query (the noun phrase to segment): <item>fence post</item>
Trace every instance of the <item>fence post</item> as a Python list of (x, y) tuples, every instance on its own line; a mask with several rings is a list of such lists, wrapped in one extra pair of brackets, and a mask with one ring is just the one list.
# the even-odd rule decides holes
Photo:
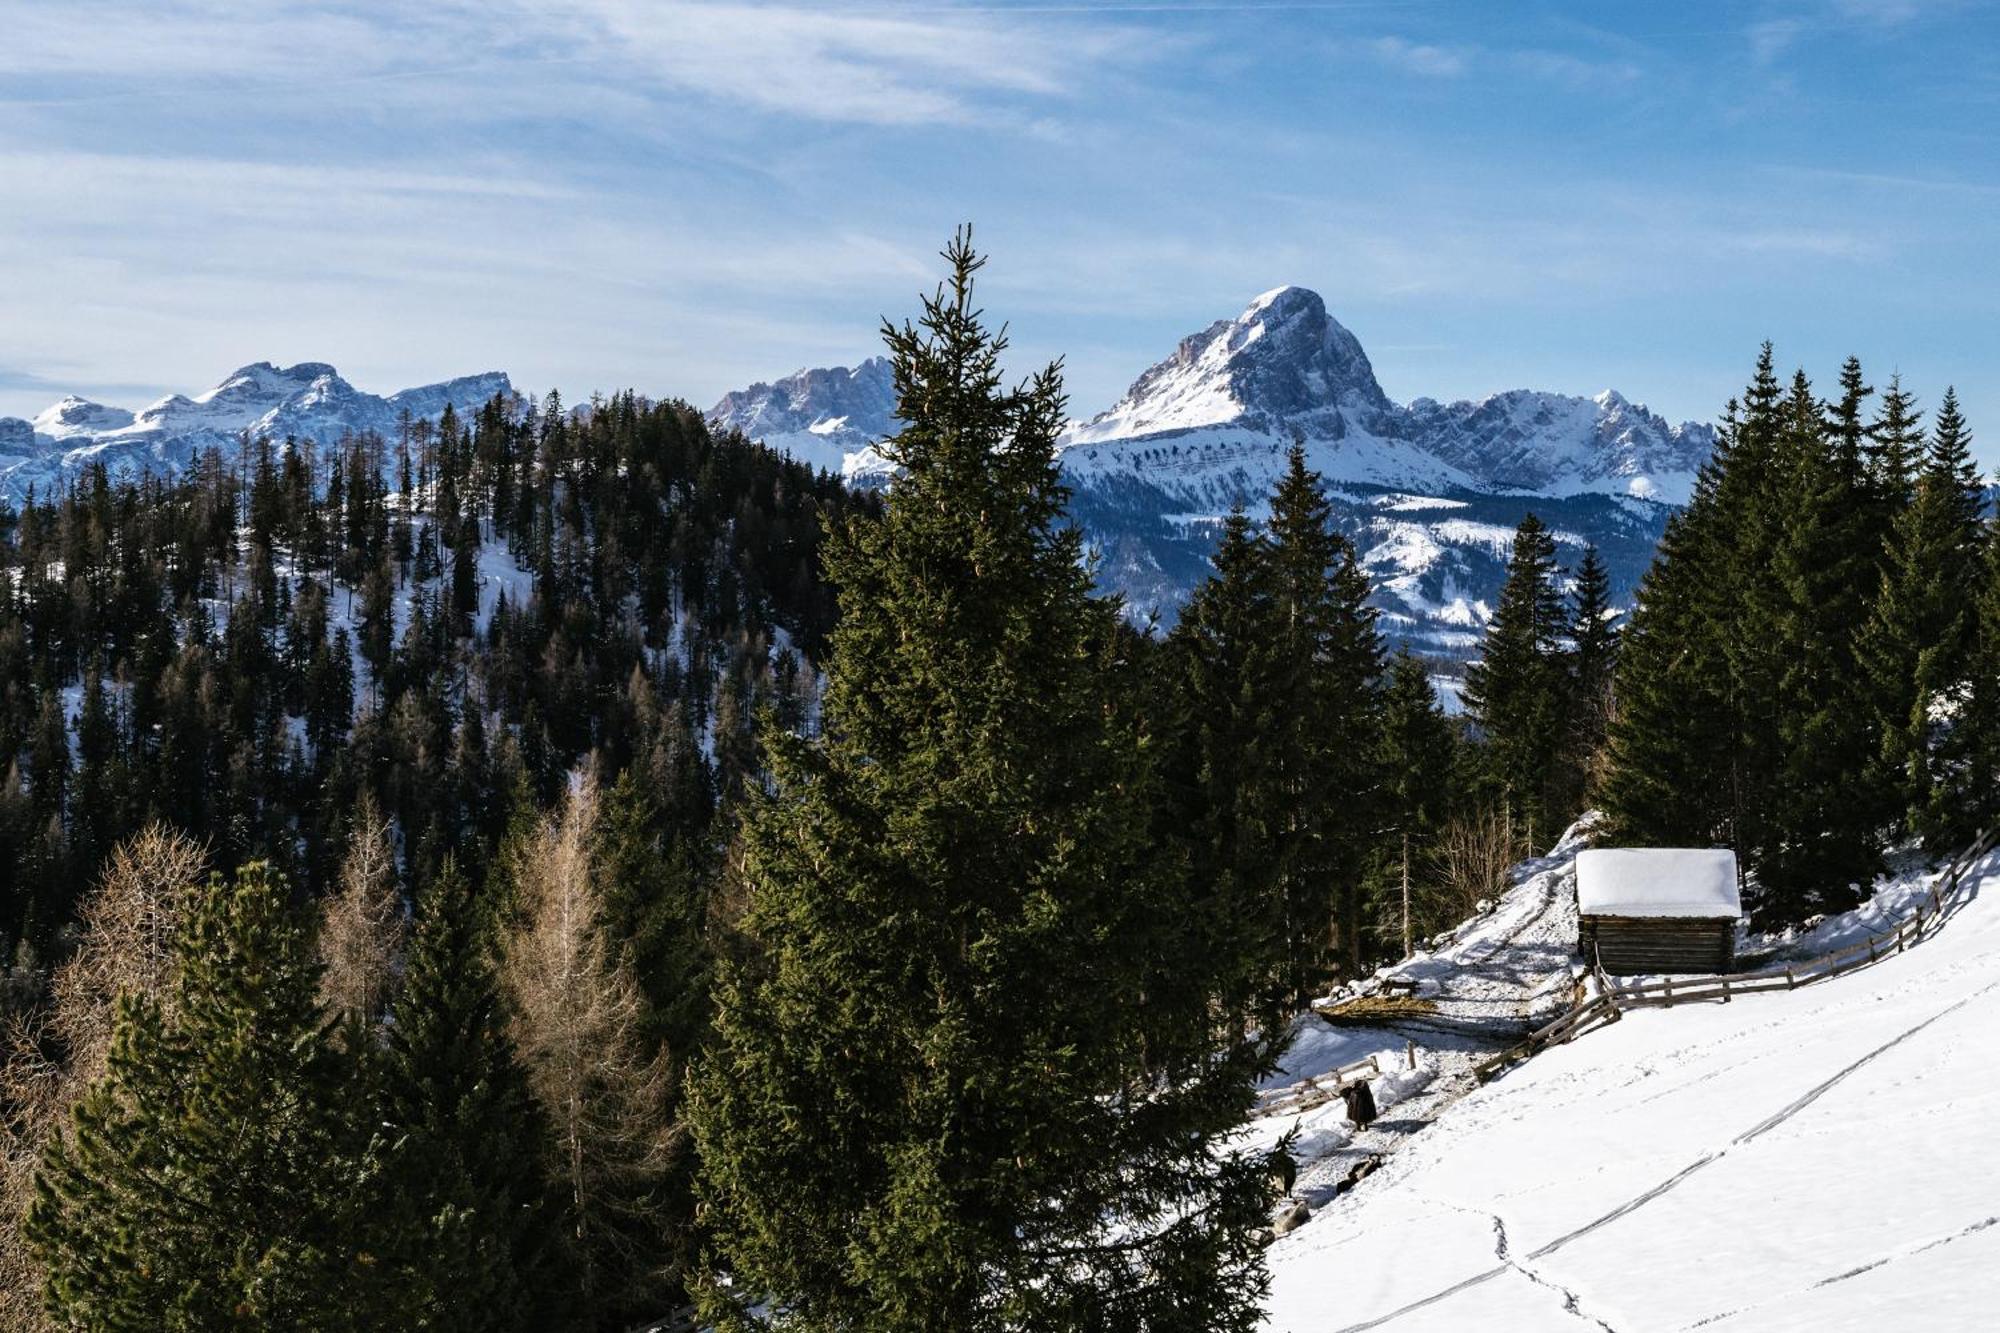
[(1792, 968), (1789, 964), (1785, 970), (1787, 982), (1788, 990), (1796, 989), (1796, 979)]
[(1730, 985), (1728, 977), (1725, 975), (1722, 980), (1721, 984), (1723, 1001), (1726, 1003), (1730, 1002), (1731, 997), (1730, 992)]
[(1407, 1067), (1413, 1071), (1416, 1067), (1416, 1049), (1413, 1039), (1406, 1038), (1406, 1049)]
[(1672, 1007), (1672, 980), (1671, 976), (1667, 976), (1664, 981), (1664, 1003), (1665, 1007)]
[(1875, 936), (1870, 935), (1868, 942), (1868, 951), (1870, 964), (1877, 961), (1877, 949)]

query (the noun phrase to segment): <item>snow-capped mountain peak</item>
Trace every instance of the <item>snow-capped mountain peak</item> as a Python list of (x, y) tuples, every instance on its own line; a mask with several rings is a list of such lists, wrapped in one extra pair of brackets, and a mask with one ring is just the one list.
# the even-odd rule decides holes
[(1182, 341), (1172, 355), (1143, 373), (1112, 408), (1071, 429), (1071, 441), (1085, 443), (1222, 426), (1241, 426), (1265, 432), (1287, 430), (1318, 438), (1338, 438), (1346, 432), (1342, 409), (1362, 417), (1390, 407), (1359, 340), (1329, 314), (1320, 295), (1300, 286), (1281, 286), (1259, 295), (1234, 319), (1221, 320)]
[(87, 436), (125, 428), (133, 423), (133, 413), (124, 409), (103, 405), (74, 395), (67, 395), (35, 417), (30, 424), (34, 433), (55, 440), (62, 440), (81, 435)]
[(800, 370), (773, 383), (760, 382), (726, 395), (707, 414), (711, 424), (721, 430), (737, 430), (816, 467), (853, 478), (885, 472), (887, 466), (870, 446), (900, 429), (891, 362), (878, 355), (850, 367)]

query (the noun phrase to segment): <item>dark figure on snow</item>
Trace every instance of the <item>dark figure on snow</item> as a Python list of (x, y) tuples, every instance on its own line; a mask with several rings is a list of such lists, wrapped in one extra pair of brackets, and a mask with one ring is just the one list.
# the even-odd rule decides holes
[(1346, 1107), (1347, 1116), (1357, 1129), (1366, 1127), (1376, 1118), (1378, 1113), (1369, 1082), (1363, 1080), (1342, 1088), (1339, 1093)]

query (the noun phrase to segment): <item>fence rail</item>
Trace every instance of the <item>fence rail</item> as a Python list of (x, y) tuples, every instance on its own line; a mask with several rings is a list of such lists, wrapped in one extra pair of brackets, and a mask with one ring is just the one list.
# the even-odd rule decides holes
[(1287, 1110), (1308, 1110), (1334, 1100), (1348, 1084), (1358, 1077), (1371, 1079), (1386, 1071), (1381, 1054), (1376, 1053), (1362, 1059), (1268, 1092), (1270, 1100), (1259, 1105), (1258, 1115), (1268, 1115)]
[(1873, 933), (1863, 940), (1801, 962), (1756, 971), (1695, 978), (1678, 984), (1671, 978), (1629, 985), (1613, 982), (1593, 963), (1597, 993), (1527, 1036), (1524, 1040), (1474, 1065), (1474, 1073), (1481, 1081), (1550, 1045), (1567, 1042), (1592, 1027), (1617, 1021), (1625, 1010), (1719, 999), (1726, 1003), (1739, 995), (1794, 989), (1870, 965), (1917, 942), (1947, 916), (1947, 899), (1954, 894), (1966, 872), (2000, 842), (2000, 824), (1988, 828), (1956, 856), (1929, 889), (1928, 900), (1888, 931)]

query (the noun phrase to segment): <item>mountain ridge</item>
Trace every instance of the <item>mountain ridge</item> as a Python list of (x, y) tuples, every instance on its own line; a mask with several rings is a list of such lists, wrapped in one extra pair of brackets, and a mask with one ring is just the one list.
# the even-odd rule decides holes
[[(1241, 311), (1182, 339), (1103, 412), (1069, 424), (1058, 444), (1072, 511), (1097, 561), (1100, 585), (1124, 595), (1132, 614), (1169, 620), (1203, 577), (1223, 518), (1238, 503), (1258, 518), (1294, 441), (1324, 479), (1336, 523), (1353, 541), (1378, 587), (1377, 604), (1389, 637), (1443, 659), (1474, 651), (1504, 574), (1513, 528), (1530, 509), (1552, 525), (1571, 565), (1587, 544), (1601, 548), (1618, 594), (1629, 597), (1672, 510), (1685, 501), (1715, 441), (1712, 426), (1670, 422), (1613, 389), (1588, 397), (1522, 389), (1447, 403), (1423, 397), (1398, 405), (1382, 390), (1361, 341), (1329, 313), (1321, 296), (1305, 288), (1285, 285), (1260, 294)], [(825, 372), (805, 372), (725, 396), (708, 414), (712, 426), (743, 432), (865, 485), (886, 482), (893, 470), (870, 445), (897, 430), (892, 394), (877, 393), (859, 413), (852, 398), (822, 403), (814, 396)]]
[(392, 436), (407, 412), (412, 420), (436, 421), (448, 405), (469, 412), (497, 394), (511, 395), (514, 388), (505, 372), (489, 371), (377, 395), (358, 389), (325, 362), (301, 362), (285, 368), (264, 360), (243, 366), (195, 396), (172, 392), (135, 411), (69, 394), (31, 419), (0, 418), (0, 495), (18, 500), (32, 487), (47, 488), (91, 465), (101, 463), (114, 478), (150, 473), (177, 475), (207, 449), (230, 449), (243, 436), (309, 440), (322, 447), (364, 432)]

